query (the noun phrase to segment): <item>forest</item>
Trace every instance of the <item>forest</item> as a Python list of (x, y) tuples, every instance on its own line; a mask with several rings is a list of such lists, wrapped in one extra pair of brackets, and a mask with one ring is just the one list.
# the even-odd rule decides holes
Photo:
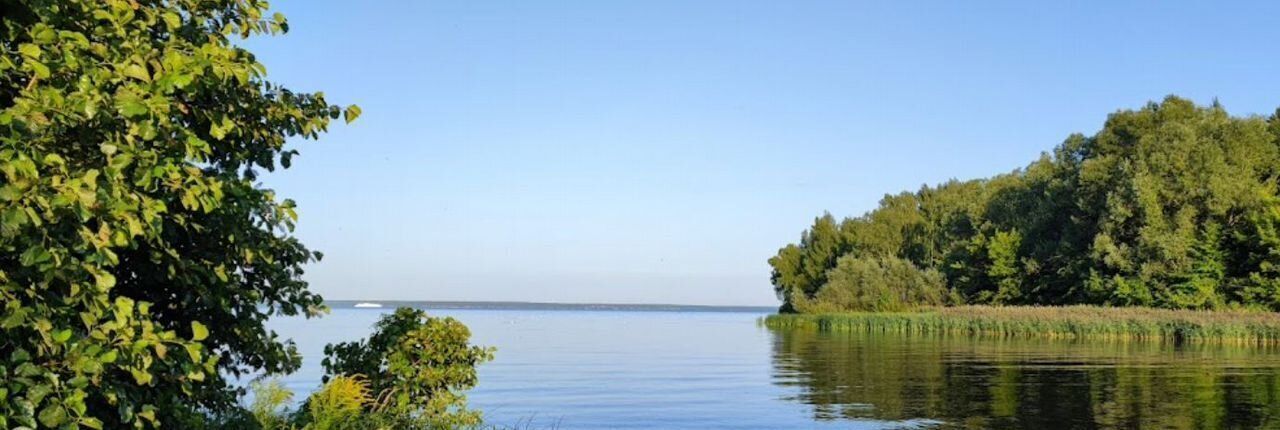
[(1096, 135), (1075, 134), (1025, 167), (984, 179), (955, 180), (909, 192), (886, 195), (875, 209), (859, 216), (839, 219), (828, 213), (816, 218), (797, 243), (784, 245), (770, 261), (772, 283), (784, 313), (883, 312), (952, 305), (1066, 305), (1139, 306), (1172, 309), (1241, 309), (1280, 310), (1280, 198), (1276, 195), (1280, 165), (1280, 111), (1270, 116), (1231, 116), (1218, 102), (1205, 106), (1171, 95), (1160, 102), (1111, 114)]

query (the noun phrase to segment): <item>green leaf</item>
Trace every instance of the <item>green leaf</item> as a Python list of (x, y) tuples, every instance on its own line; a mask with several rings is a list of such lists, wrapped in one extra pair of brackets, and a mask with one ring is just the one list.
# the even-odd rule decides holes
[(47, 427), (52, 428), (57, 427), (66, 422), (67, 418), (66, 412), (61, 405), (55, 404), (51, 404), (47, 406), (40, 412), (39, 417), (40, 422)]
[(41, 49), (37, 45), (29, 43), (20, 44), (18, 49), (19, 53), (26, 57), (33, 59), (40, 59), (42, 53)]
[(103, 430), (104, 426), (102, 421), (96, 418), (90, 417), (81, 418), (79, 424), (86, 427), (97, 430)]
[(33, 30), (31, 32), (33, 41), (42, 44), (49, 44), (55, 42), (57, 33), (52, 28), (45, 24), (41, 23), (35, 25)]
[(176, 29), (181, 26), (181, 19), (178, 14), (171, 12), (165, 12), (162, 16), (167, 25), (171, 30)]
[(147, 385), (152, 379), (152, 375), (148, 372), (144, 370), (136, 369), (130, 369), (131, 374), (134, 378), (136, 383), (140, 385)]
[(40, 62), (33, 60), (29, 60), (25, 63), (30, 66), (37, 78), (45, 79), (51, 77), (51, 71), (48, 66)]
[(28, 178), (37, 178), (39, 175), (35, 162), (27, 158), (23, 158), (14, 161), (11, 163), (17, 173)]
[(126, 76), (141, 80), (145, 82), (151, 82), (151, 77), (144, 66), (136, 64), (129, 64), (124, 68), (123, 73)]
[(150, 405), (145, 405), (142, 412), (137, 413), (137, 415), (150, 421), (154, 422), (156, 421), (155, 412), (155, 408)]
[(15, 187), (11, 185), (7, 185), (0, 188), (0, 200), (9, 201), (16, 200), (22, 196), (22, 192)]
[(117, 297), (114, 302), (114, 309), (116, 313), (126, 318), (130, 318), (134, 315), (135, 307), (135, 302), (131, 299), (121, 296), (123, 297)]
[(220, 121), (211, 124), (209, 133), (213, 137), (220, 140), (223, 139), (228, 132), (235, 128), (235, 123), (228, 118), (224, 117)]
[(26, 394), (27, 399), (37, 404), (41, 403), (49, 394), (53, 392), (53, 386), (46, 384), (39, 384), (31, 387)]
[(51, 165), (49, 166), (58, 165), (65, 165), (65, 159), (57, 154), (50, 153), (45, 156), (43, 161), (45, 165)]
[(197, 321), (191, 321), (192, 335), (192, 340), (197, 342), (206, 339), (208, 336), (208, 330), (204, 325)]
[(24, 266), (31, 266), (51, 260), (51, 254), (42, 247), (38, 245), (33, 245), (25, 251), (19, 256), (19, 262)]
[(116, 278), (110, 273), (103, 271), (98, 271), (93, 273), (95, 280), (95, 285), (98, 289), (103, 290), (109, 289), (115, 286), (116, 282)]
[(133, 156), (127, 153), (122, 153), (112, 158), (110, 163), (110, 167), (118, 171), (128, 166), (133, 160)]
[(98, 357), (98, 361), (102, 363), (113, 363), (117, 360), (118, 356), (118, 352), (115, 350), (109, 350)]
[(184, 348), (192, 362), (198, 363), (201, 358), (201, 349), (199, 344), (184, 344)]
[(10, 314), (2, 321), (0, 321), (0, 329), (11, 329), (25, 323), (26, 313), (19, 309)]
[[(25, 211), (21, 210), (18, 208), (11, 208), (0, 213), (0, 224), (7, 230), (16, 230), (29, 221)], [(7, 200), (11, 200), (11, 199), (0, 196), (0, 199)]]
[(70, 338), (72, 334), (72, 329), (65, 329), (54, 332), (51, 337), (56, 343), (61, 344), (67, 342)]
[(213, 138), (220, 140), (225, 137), (226, 131), (216, 124), (212, 124), (210, 128), (209, 133)]
[(359, 117), (362, 112), (358, 106), (354, 105), (351, 105), (346, 108), (344, 112), (344, 116), (345, 122), (349, 124), (354, 121)]
[(30, 353), (23, 349), (19, 348), (10, 354), (10, 360), (14, 363), (23, 363), (30, 360)]
[(136, 97), (128, 97), (124, 98), (118, 99), (116, 105), (121, 114), (127, 117), (135, 117), (145, 115), (149, 113), (149, 109), (147, 107), (141, 100)]

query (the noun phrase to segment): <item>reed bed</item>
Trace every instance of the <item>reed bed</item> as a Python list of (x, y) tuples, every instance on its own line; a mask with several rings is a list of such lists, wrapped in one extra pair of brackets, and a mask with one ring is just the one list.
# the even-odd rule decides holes
[(1195, 311), (1126, 307), (1068, 306), (959, 306), (953, 307), (926, 308), (915, 312), (772, 315), (762, 319), (762, 324), (771, 328), (809, 328), (827, 331), (858, 331), (876, 333), (947, 335), (1006, 338), (1044, 338), (1099, 339), (1183, 343), (1280, 344), (1280, 314), (1256, 311)]

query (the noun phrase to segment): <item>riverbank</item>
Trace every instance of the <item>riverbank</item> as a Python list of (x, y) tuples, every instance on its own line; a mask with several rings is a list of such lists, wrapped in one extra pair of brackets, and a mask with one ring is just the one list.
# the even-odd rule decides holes
[(811, 328), (819, 330), (880, 332), (909, 334), (960, 335), (983, 337), (1030, 337), (1096, 339), (1165, 342), (1197, 342), (1243, 344), (1280, 344), (1280, 313), (1244, 311), (1202, 311), (1084, 306), (1051, 307), (1047, 306), (959, 306), (953, 307), (927, 308), (916, 312), (888, 313), (794, 314), (771, 315), (762, 319), (762, 325), (773, 328)]

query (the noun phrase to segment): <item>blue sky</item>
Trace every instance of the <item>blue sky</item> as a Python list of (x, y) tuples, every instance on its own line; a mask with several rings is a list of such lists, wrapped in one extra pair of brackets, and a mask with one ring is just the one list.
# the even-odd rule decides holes
[(842, 217), (873, 208), (882, 195), (954, 178), (980, 177), (1021, 167), (1074, 132), (1094, 133), (1108, 113), (1176, 93), (1206, 104), (1216, 98), (1235, 114), (1268, 114), (1280, 105), (1280, 60), (1273, 49), (1280, 36), (1280, 4), (1195, 2), (987, 2), (641, 1), (275, 1), (273, 6), (290, 18), (290, 34), (245, 42), (268, 68), (271, 79), (301, 91), (323, 90), (332, 102), (360, 104), (365, 114), (352, 126), (337, 126), (318, 142), (298, 142), (294, 168), (265, 178), (265, 184), (300, 203), (299, 237), (327, 257), (307, 271), (314, 289), (333, 299), (519, 300), (535, 301), (775, 305), (766, 260), (825, 210)]

